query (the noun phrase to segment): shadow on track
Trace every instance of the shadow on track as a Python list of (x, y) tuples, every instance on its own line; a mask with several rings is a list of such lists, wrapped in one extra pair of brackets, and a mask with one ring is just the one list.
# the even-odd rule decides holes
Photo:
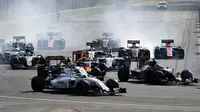
[(7, 67), (6, 70), (37, 70), (37, 68), (24, 68), (12, 69), (11, 67)]
[(167, 83), (155, 84), (151, 84), (145, 81), (135, 80), (130, 80), (132, 81), (128, 81), (128, 83), (135, 84), (140, 84), (150, 86), (178, 86), (185, 87), (189, 87), (193, 86), (191, 87), (195, 86), (199, 86), (200, 85), (194, 84), (189, 84), (189, 85), (181, 83), (177, 83), (173, 84)]
[[(27, 91), (19, 91), (23, 94), (32, 93), (38, 94), (36, 93), (42, 93), (52, 95), (61, 95), (74, 96), (81, 96), (74, 93), (75, 92), (67, 91), (61, 91), (51, 90), (47, 90), (46, 92), (46, 90), (42, 92)], [(116, 94), (114, 95), (99, 95), (102, 96), (110, 96), (108, 97), (113, 96), (124, 96), (120, 94)], [(99, 96), (91, 95), (90, 94), (85, 97), (97, 97)]]

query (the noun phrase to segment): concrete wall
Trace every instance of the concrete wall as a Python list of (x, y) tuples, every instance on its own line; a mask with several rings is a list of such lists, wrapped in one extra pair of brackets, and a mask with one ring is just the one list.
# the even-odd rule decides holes
[[(36, 15), (34, 16), (47, 13), (54, 13), (58, 11), (70, 9), (74, 9), (90, 7), (103, 6), (114, 4), (116, 1), (118, 2), (123, 0), (0, 0), (0, 20), (11, 20), (13, 19), (26, 17)], [(128, 0), (124, 0), (122, 1), (126, 1)]]

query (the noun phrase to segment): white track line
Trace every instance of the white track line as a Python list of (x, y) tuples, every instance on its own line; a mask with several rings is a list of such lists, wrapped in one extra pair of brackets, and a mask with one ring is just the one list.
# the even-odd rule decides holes
[(130, 106), (139, 108), (143, 109), (146, 108), (161, 109), (169, 109), (182, 110), (189, 109), (196, 110), (200, 110), (200, 107), (196, 107), (182, 106), (178, 106), (162, 105), (154, 105), (140, 104), (124, 103), (115, 103), (109, 102), (111, 103), (107, 102), (98, 102), (82, 101), (70, 101), (64, 100), (48, 99), (32, 98), (23, 97), (7, 96), (0, 96), (0, 98), (14, 99), (23, 100), (41, 101), (55, 102), (68, 103), (73, 104), (71, 103), (78, 104), (86, 104), (101, 105), (119, 106)]

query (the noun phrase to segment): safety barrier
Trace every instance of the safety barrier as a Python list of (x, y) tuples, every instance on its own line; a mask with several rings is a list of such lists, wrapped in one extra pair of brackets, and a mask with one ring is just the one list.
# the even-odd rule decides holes
[[(200, 7), (198, 10), (198, 18), (196, 24), (196, 30), (197, 28), (196, 32), (193, 33), (197, 33), (197, 38), (198, 40), (196, 46), (199, 47), (200, 45), (200, 40), (199, 42), (200, 38)], [(198, 47), (198, 52), (197, 50), (196, 55), (200, 55), (200, 52)]]

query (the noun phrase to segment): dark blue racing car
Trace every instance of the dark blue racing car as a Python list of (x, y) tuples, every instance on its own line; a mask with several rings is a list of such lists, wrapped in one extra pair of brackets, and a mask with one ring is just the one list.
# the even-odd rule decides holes
[(182, 47), (178, 46), (171, 45), (174, 43), (174, 40), (170, 39), (164, 39), (166, 40), (161, 40), (161, 43), (163, 44), (167, 44), (164, 46), (162, 45), (160, 48), (159, 46), (155, 47), (154, 54), (154, 58), (157, 59), (184, 59), (185, 55), (184, 50)]

